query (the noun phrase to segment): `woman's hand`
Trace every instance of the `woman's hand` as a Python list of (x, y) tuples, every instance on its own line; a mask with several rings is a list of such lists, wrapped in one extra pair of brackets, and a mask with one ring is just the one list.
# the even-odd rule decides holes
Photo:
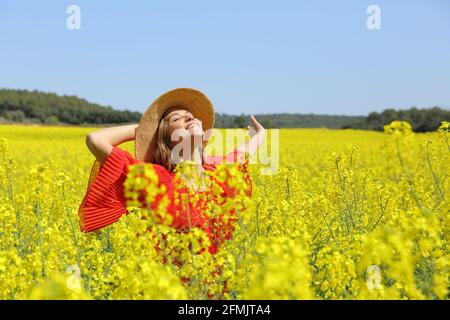
[(250, 137), (252, 137), (257, 134), (260, 134), (261, 132), (265, 132), (265, 128), (259, 123), (253, 115), (250, 118), (252, 122), (253, 123), (246, 128), (248, 128)]
[(261, 144), (265, 141), (266, 133), (266, 129), (258, 122), (254, 116), (251, 116), (250, 119), (252, 123), (247, 127), (249, 131), (250, 139), (248, 142), (237, 147), (237, 150), (244, 152), (248, 152), (250, 154), (254, 154), (258, 149)]

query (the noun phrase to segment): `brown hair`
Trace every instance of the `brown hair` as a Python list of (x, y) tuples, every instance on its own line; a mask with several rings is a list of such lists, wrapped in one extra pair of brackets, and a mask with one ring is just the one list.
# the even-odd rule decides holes
[[(171, 142), (171, 138), (169, 134), (169, 128), (168, 121), (164, 118), (166, 118), (167, 114), (175, 108), (189, 110), (181, 106), (176, 106), (170, 108), (166, 110), (160, 119), (156, 134), (156, 145), (154, 150), (153, 159), (152, 163), (157, 164), (162, 166), (169, 171), (173, 172), (176, 166), (176, 164), (172, 161), (171, 156), (172, 147)], [(203, 144), (201, 149), (202, 157), (202, 165), (205, 161), (205, 158)]]

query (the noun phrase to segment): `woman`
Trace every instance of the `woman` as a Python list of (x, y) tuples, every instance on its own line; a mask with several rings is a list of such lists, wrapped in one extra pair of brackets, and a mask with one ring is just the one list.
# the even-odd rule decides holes
[[(119, 220), (121, 216), (128, 213), (124, 193), (124, 181), (126, 180), (130, 165), (141, 163), (152, 166), (159, 179), (159, 186), (164, 185), (169, 202), (166, 210), (173, 215), (172, 227), (181, 230), (187, 230), (193, 227), (197, 227), (205, 231), (211, 240), (209, 252), (215, 253), (224, 239), (230, 239), (233, 227), (228, 223), (214, 223), (204, 215), (205, 204), (201, 203), (184, 208), (177, 206), (175, 192), (177, 188), (174, 170), (178, 162), (188, 160), (193, 160), (196, 174), (201, 177), (206, 171), (214, 171), (217, 164), (224, 162), (233, 162), (247, 151), (251, 154), (255, 152), (265, 137), (265, 129), (251, 116), (254, 128), (249, 127), (252, 136), (248, 142), (238, 147), (226, 156), (207, 157), (203, 152), (208, 139), (204, 132), (214, 127), (214, 109), (208, 98), (198, 90), (186, 88), (179, 88), (165, 93), (156, 99), (143, 115), (138, 125), (129, 125), (106, 128), (88, 134), (86, 140), (88, 148), (96, 158), (89, 180), (87, 191), (79, 208), (80, 227), (82, 232), (91, 232), (109, 225)], [(135, 157), (116, 147), (122, 143), (135, 139)], [(249, 197), (251, 194), (251, 183), (245, 162), (238, 166), (244, 173), (250, 188)], [(222, 184), (225, 196), (233, 197), (233, 190)], [(200, 193), (209, 191), (199, 186), (196, 190)], [(183, 142), (185, 148), (178, 148)]]

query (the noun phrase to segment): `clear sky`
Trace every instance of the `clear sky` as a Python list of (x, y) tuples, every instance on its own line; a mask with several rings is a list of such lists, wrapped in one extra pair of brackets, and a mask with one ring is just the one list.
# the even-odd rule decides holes
[[(230, 114), (287, 112), (299, 113), (365, 115), (371, 111), (380, 111), (389, 107), (398, 108), (442, 106), (450, 108), (450, 1), (446, 0), (351, 0), (333, 1), (197, 0), (107, 1), (93, 0), (49, 1), (0, 0), (0, 88), (34, 89), (78, 96), (94, 102), (120, 109), (144, 111), (156, 97), (167, 90), (177, 87), (197, 87), (209, 96), (217, 111)], [(81, 30), (70, 30), (66, 27), (67, 7), (75, 3), (81, 10)], [(381, 9), (381, 30), (368, 30), (366, 8), (373, 3)]]

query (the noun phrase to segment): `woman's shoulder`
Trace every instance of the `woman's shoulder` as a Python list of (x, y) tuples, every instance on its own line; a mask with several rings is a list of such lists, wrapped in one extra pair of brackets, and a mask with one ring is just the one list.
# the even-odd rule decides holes
[(128, 151), (113, 145), (113, 149), (106, 160), (105, 164), (118, 163), (125, 164), (127, 169), (134, 165), (142, 165), (150, 167), (160, 176), (167, 177), (172, 173), (162, 166), (157, 164), (146, 162), (142, 160), (135, 159)]
[(106, 160), (106, 161), (115, 160), (121, 160), (132, 164), (140, 162), (134, 158), (129, 152), (117, 146), (113, 146), (111, 151)]

